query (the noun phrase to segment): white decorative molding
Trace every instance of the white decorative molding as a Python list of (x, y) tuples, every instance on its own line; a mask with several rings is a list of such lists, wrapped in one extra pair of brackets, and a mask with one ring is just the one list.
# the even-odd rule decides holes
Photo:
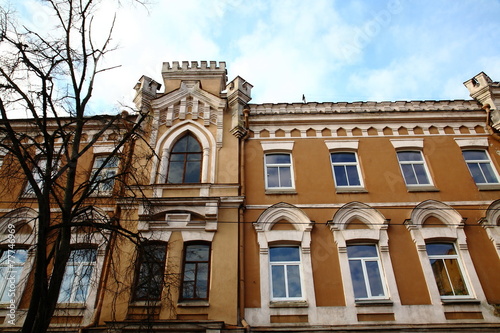
[(396, 150), (400, 149), (411, 148), (416, 148), (420, 150), (422, 150), (424, 145), (424, 140), (421, 138), (414, 138), (410, 140), (406, 139), (390, 139), (390, 141)]
[(261, 144), (262, 147), (264, 152), (277, 151), (286, 151), (290, 152), (293, 150), (294, 142), (295, 141), (262, 141)]
[(325, 143), (327, 147), (330, 151), (335, 150), (358, 150), (359, 142), (360, 141), (356, 139), (354, 140), (325, 140)]
[(456, 138), (454, 139), (459, 147), (462, 148), (469, 148), (476, 147), (487, 148), (488, 146), (488, 139), (485, 137), (481, 137), (479, 138)]

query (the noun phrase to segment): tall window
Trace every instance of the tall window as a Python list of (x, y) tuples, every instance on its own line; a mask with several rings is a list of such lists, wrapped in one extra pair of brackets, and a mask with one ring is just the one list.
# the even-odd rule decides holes
[(166, 243), (152, 243), (142, 246), (140, 249), (138, 264), (138, 271), (136, 279), (134, 297), (135, 300), (159, 300), (163, 289), (164, 273), (166, 253)]
[(298, 246), (281, 246), (279, 247), (271, 247), (269, 251), (271, 278), (271, 299), (278, 300), (302, 299), (301, 274), (301, 264), (300, 251)]
[(439, 292), (442, 298), (447, 298), (464, 296), (468, 296), (470, 295), (463, 275), (459, 258), (453, 243), (432, 243), (426, 244), (426, 248)]
[(293, 188), (291, 154), (285, 153), (272, 153), (265, 155), (266, 188)]
[[(35, 182), (39, 188), (41, 188), (43, 184), (43, 178), (47, 165), (47, 160), (44, 158), (37, 160), (37, 165), (35, 165), (32, 169), (32, 174), (35, 181)], [(31, 184), (28, 182), (25, 189), (25, 195), (34, 195), (34, 190)]]
[(397, 154), (399, 162), (406, 184), (407, 185), (431, 185), (430, 178), (428, 174), (427, 168), (421, 152), (419, 151), (398, 151)]
[(370, 299), (385, 298), (385, 285), (383, 281), (378, 253), (376, 245), (347, 245), (347, 251), (350, 271), (355, 295), (355, 299)]
[(90, 285), (92, 276), (96, 263), (97, 249), (81, 248), (83, 249), (74, 249), (71, 251), (69, 259), (66, 265), (66, 269), (64, 275), (63, 280), (59, 294), (58, 303), (85, 303), (90, 289)]
[(182, 288), (182, 300), (208, 300), (208, 293), (210, 265), (210, 244), (188, 244), (185, 249), (184, 258), (184, 270)]
[(14, 287), (17, 286), (24, 264), (27, 258), (27, 249), (0, 249), (0, 303), (6, 303), (10, 302), (13, 298), (14, 293), (16, 292)]
[(336, 187), (342, 187), (361, 186), (359, 167), (356, 155), (354, 152), (339, 152), (337, 153), (331, 153), (331, 159), (332, 165), (335, 181)]
[(170, 158), (167, 177), (167, 183), (199, 183), (201, 178), (202, 149), (200, 144), (192, 135), (188, 134), (181, 138), (174, 146), (171, 153)]
[(99, 155), (101, 156), (96, 156), (94, 162), (92, 170), (92, 177), (98, 172), (95, 182), (94, 191), (98, 194), (108, 194), (112, 192), (114, 185), (116, 175), (118, 171), (118, 166), (119, 160), (117, 156), (113, 156), (107, 161), (109, 155)]
[(484, 150), (465, 150), (462, 152), (470, 172), (476, 184), (495, 184), (499, 183), (497, 175), (492, 165), (490, 158)]

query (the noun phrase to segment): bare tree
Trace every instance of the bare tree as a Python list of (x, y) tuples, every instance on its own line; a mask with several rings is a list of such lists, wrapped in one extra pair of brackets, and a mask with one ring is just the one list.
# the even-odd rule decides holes
[[(93, 22), (100, 0), (46, 0), (45, 4), (53, 13), (54, 28), (48, 32), (34, 31), (27, 27), (18, 25), (7, 8), (1, 9), (0, 26), (0, 147), (9, 158), (10, 165), (8, 177), (12, 179), (26, 179), (25, 195), (30, 198), (37, 209), (35, 249), (31, 297), (22, 332), (45, 332), (55, 311), (67, 263), (71, 255), (71, 235), (75, 228), (88, 228), (89, 233), (98, 230), (107, 230), (107, 235), (119, 234), (134, 241), (140, 242), (139, 236), (121, 227), (118, 219), (100, 220), (84, 217), (92, 215), (89, 203), (95, 193), (114, 182), (130, 183), (130, 167), (134, 142), (140, 138), (141, 128), (147, 116), (146, 112), (123, 113), (111, 116), (103, 115), (89, 116), (89, 106), (92, 96), (95, 82), (99, 74), (112, 68), (102, 66), (103, 57), (114, 49), (111, 40), (115, 18), (111, 18), (110, 28), (104, 38), (100, 30), (98, 43), (93, 33)], [(113, 148), (99, 166), (88, 172), (87, 178), (81, 175), (81, 159), (92, 146), (110, 132), (115, 133), (116, 139)], [(121, 167), (117, 173), (105, 173), (105, 166), (113, 164), (116, 158), (121, 158)], [(20, 121), (10, 119), (13, 111), (26, 113), (27, 119)], [(86, 132), (88, 128), (98, 129), (89, 136)], [(115, 190), (123, 194), (124, 187), (115, 186)]]

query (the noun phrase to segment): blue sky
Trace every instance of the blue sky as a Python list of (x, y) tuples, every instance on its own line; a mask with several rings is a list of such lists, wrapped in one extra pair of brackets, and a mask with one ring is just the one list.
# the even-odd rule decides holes
[[(114, 41), (121, 47), (106, 60), (111, 64), (123, 66), (102, 76), (96, 87), (94, 106), (106, 113), (119, 101), (130, 105), (134, 92), (132, 88), (143, 74), (161, 82), (161, 62), (214, 60), (226, 62), (229, 81), (239, 74), (254, 86), (252, 103), (301, 102), (303, 93), (307, 100), (319, 102), (457, 99), (470, 99), (463, 82), (483, 71), (495, 81), (500, 81), (500, 0), (355, 0), (351, 1), (315, 0), (248, 1), (242, 0), (188, 0), (178, 1), (154, 0), (147, 10), (139, 6), (125, 6), (119, 9)], [(49, 23), (35, 0), (23, 0), (21, 12), (30, 23), (42, 28)], [(111, 19), (110, 14), (115, 8), (106, 1), (101, 18)]]

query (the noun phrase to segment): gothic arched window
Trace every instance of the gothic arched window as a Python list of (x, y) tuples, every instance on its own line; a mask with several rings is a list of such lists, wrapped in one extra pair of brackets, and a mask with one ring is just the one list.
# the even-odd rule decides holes
[(170, 158), (167, 176), (167, 183), (200, 183), (201, 175), (202, 153), (201, 145), (192, 134), (187, 134), (175, 143), (171, 153)]

